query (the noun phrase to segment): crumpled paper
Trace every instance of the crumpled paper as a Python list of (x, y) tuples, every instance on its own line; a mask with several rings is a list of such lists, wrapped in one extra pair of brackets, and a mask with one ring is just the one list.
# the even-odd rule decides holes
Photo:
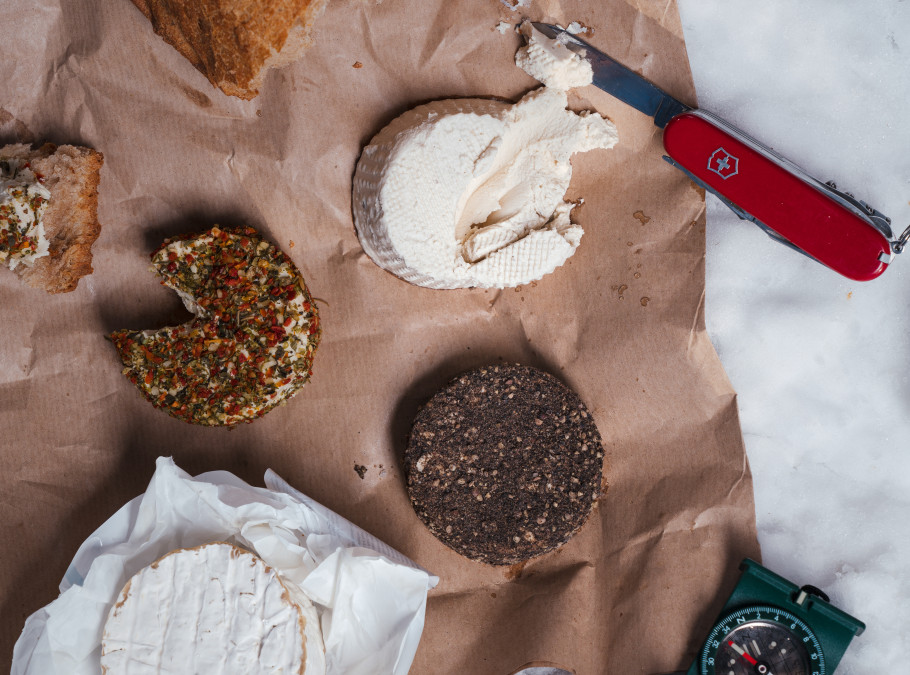
[[(95, 271), (72, 293), (49, 297), (0, 268), (0, 541), (0, 671), (4, 671), (26, 617), (52, 600), (73, 550), (111, 513), (147, 487), (153, 461), (165, 447), (190, 474), (223, 468), (252, 483), (270, 466), (304, 492), (437, 574), (412, 675), (509, 675), (530, 664), (552, 664), (580, 674), (666, 673), (687, 666), (735, 581), (741, 558), (758, 556), (751, 477), (744, 453), (734, 393), (704, 329), (704, 197), (683, 174), (662, 160), (661, 132), (649, 118), (591, 85), (571, 92), (570, 108), (596, 111), (616, 123), (621, 141), (612, 149), (576, 154), (567, 201), (585, 200), (571, 215), (585, 233), (573, 258), (539, 281), (514, 289), (437, 291), (412, 285), (382, 270), (364, 254), (351, 218), (351, 180), (363, 147), (388, 122), (410, 108), (439, 98), (488, 97), (513, 102), (540, 85), (514, 64), (521, 37), (507, 28), (525, 19), (586, 27), (582, 37), (686, 103), (696, 104), (679, 15), (673, 0), (383, 0), (331, 0), (314, 30), (314, 46), (292, 65), (268, 74), (259, 98), (245, 102), (225, 96), (161, 38), (130, 0), (37, 0), (4, 4), (0, 29), (0, 140), (81, 143), (105, 153), (98, 207), (103, 231), (93, 250)], [(557, 375), (585, 401), (604, 439), (606, 494), (581, 531), (561, 549), (515, 568), (485, 567), (446, 548), (423, 525), (409, 502), (399, 457), (417, 408), (449, 380), (468, 369), (505, 361), (535, 366)], [(166, 238), (215, 225), (253, 225), (291, 256), (318, 302), (324, 332), (309, 385), (256, 423), (229, 430), (189, 426), (150, 406), (127, 379), (105, 334), (117, 329), (152, 329), (189, 319), (177, 296), (148, 272), (148, 254)]]
[(160, 457), (147, 491), (122, 507), (81, 545), (60, 585), (61, 596), (29, 618), (14, 651), (11, 675), (97, 675), (100, 669), (101, 635), (108, 614), (126, 581), (134, 574), (172, 550), (218, 541), (232, 541), (254, 552), (285, 579), (298, 585), (316, 605), (325, 639), (326, 675), (405, 675), (411, 666), (423, 628), (428, 590), (438, 583), (438, 579), (372, 536), (289, 486), (270, 469), (264, 476), (268, 489), (252, 487), (227, 471), (214, 471), (193, 478), (177, 467), (171, 458)]

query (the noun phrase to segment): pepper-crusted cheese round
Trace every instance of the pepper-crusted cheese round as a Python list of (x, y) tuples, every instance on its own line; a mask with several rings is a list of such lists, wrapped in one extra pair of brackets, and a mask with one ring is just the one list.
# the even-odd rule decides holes
[(257, 231), (248, 227), (222, 229), (217, 226), (200, 235), (168, 240), (152, 256), (153, 270), (162, 277), (162, 283), (174, 289), (197, 318), (184, 325), (152, 331), (120, 330), (110, 336), (125, 366), (123, 372), (153, 404), (184, 421), (204, 425), (231, 425), (255, 419), (292, 396), (309, 380), (314, 355), (320, 336), (318, 314), (301, 275), (287, 255), (260, 237)]
[(554, 377), (530, 366), (507, 365), (482, 368), (463, 374), (437, 393), (419, 412), (412, 427), (404, 458), (408, 490), (415, 511), (435, 536), (462, 555), (490, 564), (511, 564), (526, 560), (564, 544), (584, 523), (602, 490), (603, 451), (600, 434), (580, 397)]
[(302, 610), (275, 571), (253, 554), (227, 543), (214, 543), (195, 548), (173, 551), (141, 570), (128, 581), (110, 612), (103, 631), (101, 665), (105, 675), (191, 675), (303, 675), (307, 668), (307, 648), (320, 649), (319, 643), (307, 644), (305, 632), (307, 622)]

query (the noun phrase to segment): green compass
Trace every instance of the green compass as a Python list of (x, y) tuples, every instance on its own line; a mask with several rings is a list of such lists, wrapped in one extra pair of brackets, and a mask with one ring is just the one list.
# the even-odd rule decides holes
[(811, 586), (799, 587), (747, 558), (740, 566), (743, 574), (686, 675), (829, 675), (833, 673), (851, 640), (865, 629), (864, 624), (830, 604), (828, 597), (820, 590)]
[(744, 675), (782, 673), (797, 675), (826, 675), (827, 671), (823, 652), (818, 639), (808, 625), (790, 612), (769, 606), (751, 606), (731, 613), (719, 621), (710, 633), (699, 657), (699, 673), (706, 675), (723, 674)]

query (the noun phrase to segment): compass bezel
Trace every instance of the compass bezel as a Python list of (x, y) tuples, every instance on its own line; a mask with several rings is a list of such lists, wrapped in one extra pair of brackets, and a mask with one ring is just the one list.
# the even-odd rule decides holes
[(750, 624), (774, 624), (792, 635), (806, 650), (810, 660), (810, 672), (806, 675), (827, 675), (825, 658), (819, 640), (807, 623), (789, 611), (770, 605), (750, 605), (727, 613), (716, 622), (704, 643), (699, 658), (699, 675), (717, 675), (716, 665), (713, 656), (721, 644), (722, 639), (737, 629)]

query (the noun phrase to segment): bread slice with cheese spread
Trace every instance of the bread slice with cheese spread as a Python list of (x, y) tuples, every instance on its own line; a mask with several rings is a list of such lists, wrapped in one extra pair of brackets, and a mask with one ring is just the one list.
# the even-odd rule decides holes
[(97, 218), (98, 192), (103, 155), (89, 148), (69, 145), (56, 146), (48, 143), (34, 150), (28, 144), (16, 144), (0, 147), (0, 169), (6, 174), (4, 167), (27, 167), (36, 180), (50, 195), (41, 214), (46, 251), (29, 262), (15, 265), (13, 270), (27, 285), (53, 293), (74, 291), (80, 279), (93, 271), (91, 247), (98, 238), (101, 228)]
[(155, 32), (182, 54), (216, 86), (226, 94), (249, 100), (256, 96), (268, 69), (287, 65), (298, 58), (311, 41), (310, 34), (313, 23), (325, 8), (328, 0), (132, 0), (152, 23)]

